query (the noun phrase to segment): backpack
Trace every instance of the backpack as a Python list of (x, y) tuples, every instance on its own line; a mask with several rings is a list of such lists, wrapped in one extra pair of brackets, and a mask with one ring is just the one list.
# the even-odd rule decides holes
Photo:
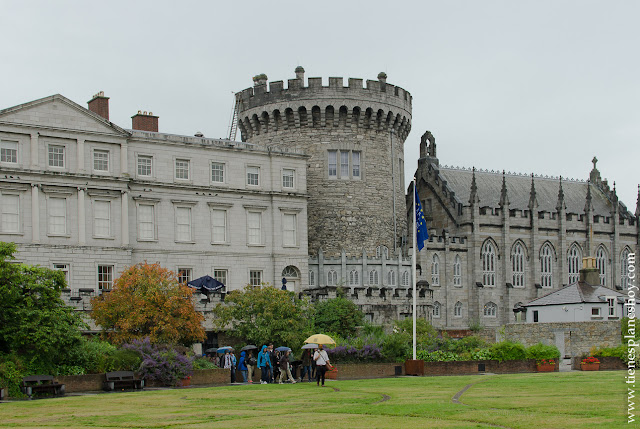
[(255, 366), (257, 363), (257, 362), (256, 358), (252, 356), (252, 357), (247, 360), (247, 364), (251, 366)]

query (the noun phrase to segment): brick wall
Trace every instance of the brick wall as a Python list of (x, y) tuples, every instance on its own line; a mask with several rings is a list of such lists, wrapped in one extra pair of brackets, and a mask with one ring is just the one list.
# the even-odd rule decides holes
[[(627, 370), (627, 364), (619, 358), (615, 357), (597, 357), (600, 362), (600, 370)], [(572, 359), (572, 369), (577, 370), (581, 370), (581, 362), (583, 358), (582, 356), (577, 356)]]
[[(475, 374), (484, 372), (504, 374), (509, 373), (521, 373), (536, 372), (536, 364), (535, 360), (523, 360), (499, 362), (494, 360), (488, 360), (486, 361), (464, 361), (442, 362), (425, 362), (425, 375), (454, 375)], [(479, 365), (485, 365), (484, 371), (479, 371)]]

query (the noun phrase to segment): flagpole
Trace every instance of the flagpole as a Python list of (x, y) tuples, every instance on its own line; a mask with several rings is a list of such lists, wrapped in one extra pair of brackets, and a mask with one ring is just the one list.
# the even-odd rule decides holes
[(412, 235), (413, 239), (412, 244), (412, 268), (413, 290), (412, 296), (413, 298), (413, 308), (412, 313), (413, 325), (412, 329), (413, 345), (413, 360), (417, 360), (416, 346), (416, 321), (417, 323), (416, 314), (417, 299), (416, 294), (416, 284), (417, 280), (416, 275), (416, 264), (417, 242), (416, 208), (416, 188), (415, 190), (416, 182), (414, 177), (413, 184), (413, 201), (412, 214), (413, 222)]

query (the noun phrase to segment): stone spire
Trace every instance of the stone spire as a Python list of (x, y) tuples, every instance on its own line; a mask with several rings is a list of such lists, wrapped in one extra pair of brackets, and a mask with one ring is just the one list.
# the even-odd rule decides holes
[(593, 163), (593, 167), (590, 173), (590, 177), (589, 178), (590, 182), (596, 185), (599, 185), (601, 181), (601, 178), (599, 170), (596, 167), (598, 160), (594, 155), (594, 157), (591, 162)]
[(534, 209), (538, 207), (538, 205), (534, 181), (534, 175), (532, 172), (531, 177), (531, 187), (530, 192), (529, 208), (532, 213)]
[(592, 209), (593, 207), (592, 203), (591, 186), (591, 180), (587, 181), (587, 192), (584, 210), (585, 213), (589, 213)]
[(500, 201), (500, 206), (504, 207), (505, 206), (509, 205), (509, 199), (508, 199), (506, 183), (505, 171), (503, 169), (502, 176), (502, 185)]
[(617, 208), (617, 205), (619, 200), (617, 195), (616, 186), (616, 182), (614, 181), (612, 190), (611, 195), (612, 202), (613, 202), (615, 207), (613, 208)]
[(566, 209), (566, 205), (564, 199), (564, 194), (562, 186), (562, 178), (560, 175), (559, 184), (558, 199), (556, 207), (556, 210), (559, 212), (564, 209)]
[(472, 180), (470, 190), (470, 195), (469, 202), (472, 206), (473, 205), (479, 202), (479, 198), (477, 194), (477, 189), (475, 173), (475, 167), (473, 167), (472, 178)]

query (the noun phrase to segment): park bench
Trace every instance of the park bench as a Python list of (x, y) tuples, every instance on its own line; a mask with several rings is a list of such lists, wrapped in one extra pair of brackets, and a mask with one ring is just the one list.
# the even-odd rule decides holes
[(65, 395), (65, 385), (57, 382), (52, 375), (31, 375), (23, 378), (22, 382), (21, 391), (31, 399), (34, 394), (41, 393), (50, 393), (56, 395)]
[(107, 372), (105, 375), (104, 390), (111, 391), (118, 389), (118, 390), (127, 388), (138, 389), (144, 389), (144, 380), (135, 377), (134, 371), (114, 371), (112, 372)]

